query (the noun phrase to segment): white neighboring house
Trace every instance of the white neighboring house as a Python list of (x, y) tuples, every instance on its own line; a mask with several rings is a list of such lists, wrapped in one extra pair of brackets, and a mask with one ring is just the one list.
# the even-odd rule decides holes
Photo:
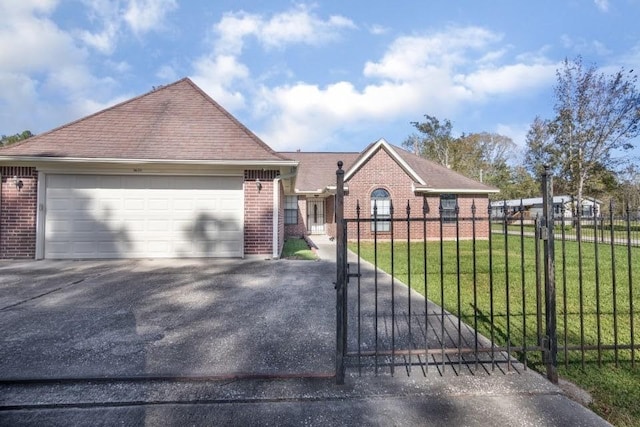
[[(492, 218), (497, 219), (502, 219), (506, 216), (508, 217), (519, 218), (518, 213), (522, 210), (525, 219), (534, 219), (538, 216), (542, 216), (543, 212), (543, 200), (541, 196), (536, 198), (515, 199), (496, 201), (491, 202), (491, 210)], [(553, 202), (554, 218), (561, 218), (564, 213), (564, 218), (572, 218), (576, 213), (576, 199), (571, 196), (564, 195), (553, 197)], [(585, 197), (582, 201), (580, 216), (586, 219), (600, 216), (602, 201), (589, 197)]]

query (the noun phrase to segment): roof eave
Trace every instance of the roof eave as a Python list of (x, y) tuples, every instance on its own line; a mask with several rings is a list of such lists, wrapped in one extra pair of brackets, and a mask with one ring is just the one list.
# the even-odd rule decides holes
[(258, 166), (262, 167), (267, 166), (298, 166), (299, 162), (294, 160), (189, 160), (167, 159), (133, 159), (111, 158), (90, 158), (68, 157), (52, 157), (30, 156), (0, 156), (0, 163), (41, 163), (45, 162), (66, 163), (92, 163), (115, 164), (152, 164), (185, 165), (238, 166)]
[(416, 186), (414, 191), (418, 193), (435, 194), (493, 194), (501, 192), (499, 189), (493, 189), (489, 188), (485, 189), (455, 188), (436, 188)]

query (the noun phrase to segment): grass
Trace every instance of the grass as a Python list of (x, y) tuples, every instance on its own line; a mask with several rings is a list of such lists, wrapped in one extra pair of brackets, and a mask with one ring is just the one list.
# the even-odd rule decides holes
[[(423, 242), (395, 243), (393, 247), (394, 276), (460, 317), (487, 337), (493, 335), (497, 343), (504, 344), (508, 335), (514, 345), (535, 345), (537, 341), (536, 303), (537, 297), (535, 251), (535, 239), (529, 237), (494, 235), (490, 241), (476, 241), (444, 242), (429, 242), (426, 246), (427, 274), (425, 283)], [(631, 340), (629, 274), (628, 252), (626, 246), (611, 246), (582, 243), (582, 255), (579, 257), (578, 242), (556, 242), (556, 271), (557, 317), (559, 346), (566, 346), (597, 345), (599, 336), (602, 344), (629, 344)], [(565, 352), (561, 350), (558, 354), (559, 374), (590, 392), (594, 396), (593, 410), (615, 425), (627, 426), (640, 425), (640, 350), (635, 351), (636, 367), (630, 367), (631, 351), (618, 350), (618, 368), (614, 364), (615, 354), (612, 350), (588, 351), (583, 358), (581, 352), (573, 350)], [(635, 343), (640, 344), (640, 248), (631, 248), (632, 292)], [(392, 253), (390, 243), (378, 243), (377, 264), (382, 269), (390, 273)], [(539, 352), (527, 352), (527, 364), (542, 373), (545, 369)], [(374, 251), (372, 243), (362, 243), (360, 255), (373, 263)], [(615, 270), (616, 286), (612, 285)], [(618, 315), (613, 316), (614, 304)]]
[(304, 238), (296, 238), (292, 237), (285, 240), (283, 249), (281, 257), (289, 259), (310, 260), (316, 260), (317, 258), (316, 254), (310, 248), (308, 244)]

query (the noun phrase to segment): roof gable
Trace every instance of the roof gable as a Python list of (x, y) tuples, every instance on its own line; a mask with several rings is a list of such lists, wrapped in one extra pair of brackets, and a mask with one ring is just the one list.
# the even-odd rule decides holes
[(384, 138), (381, 138), (364, 149), (360, 156), (350, 168), (346, 171), (344, 179), (346, 182), (367, 162), (374, 156), (377, 151), (381, 149), (385, 150), (394, 161), (416, 182), (424, 185), (425, 183), (423, 179), (417, 174), (415, 172)]
[(178, 81), (73, 122), (0, 150), (0, 156), (48, 158), (111, 159), (210, 161), (271, 161), (280, 162), (289, 160), (273, 150), (206, 94), (187, 77)]
[(385, 139), (380, 139), (367, 147), (345, 174), (346, 183), (361, 167), (373, 157), (378, 150), (385, 150), (389, 155), (405, 172), (414, 182), (414, 188), (416, 192), (429, 193), (497, 193), (498, 189), (476, 181), (450, 169), (398, 147), (390, 144)]

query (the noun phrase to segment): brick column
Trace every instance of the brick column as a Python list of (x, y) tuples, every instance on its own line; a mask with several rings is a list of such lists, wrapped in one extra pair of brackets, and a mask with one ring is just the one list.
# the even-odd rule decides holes
[[(27, 258), (35, 258), (36, 236), (37, 190), (37, 173), (34, 167), (9, 167), (5, 166), (0, 168), (2, 179), (0, 183), (0, 259)], [(16, 187), (15, 178), (19, 181)]]

